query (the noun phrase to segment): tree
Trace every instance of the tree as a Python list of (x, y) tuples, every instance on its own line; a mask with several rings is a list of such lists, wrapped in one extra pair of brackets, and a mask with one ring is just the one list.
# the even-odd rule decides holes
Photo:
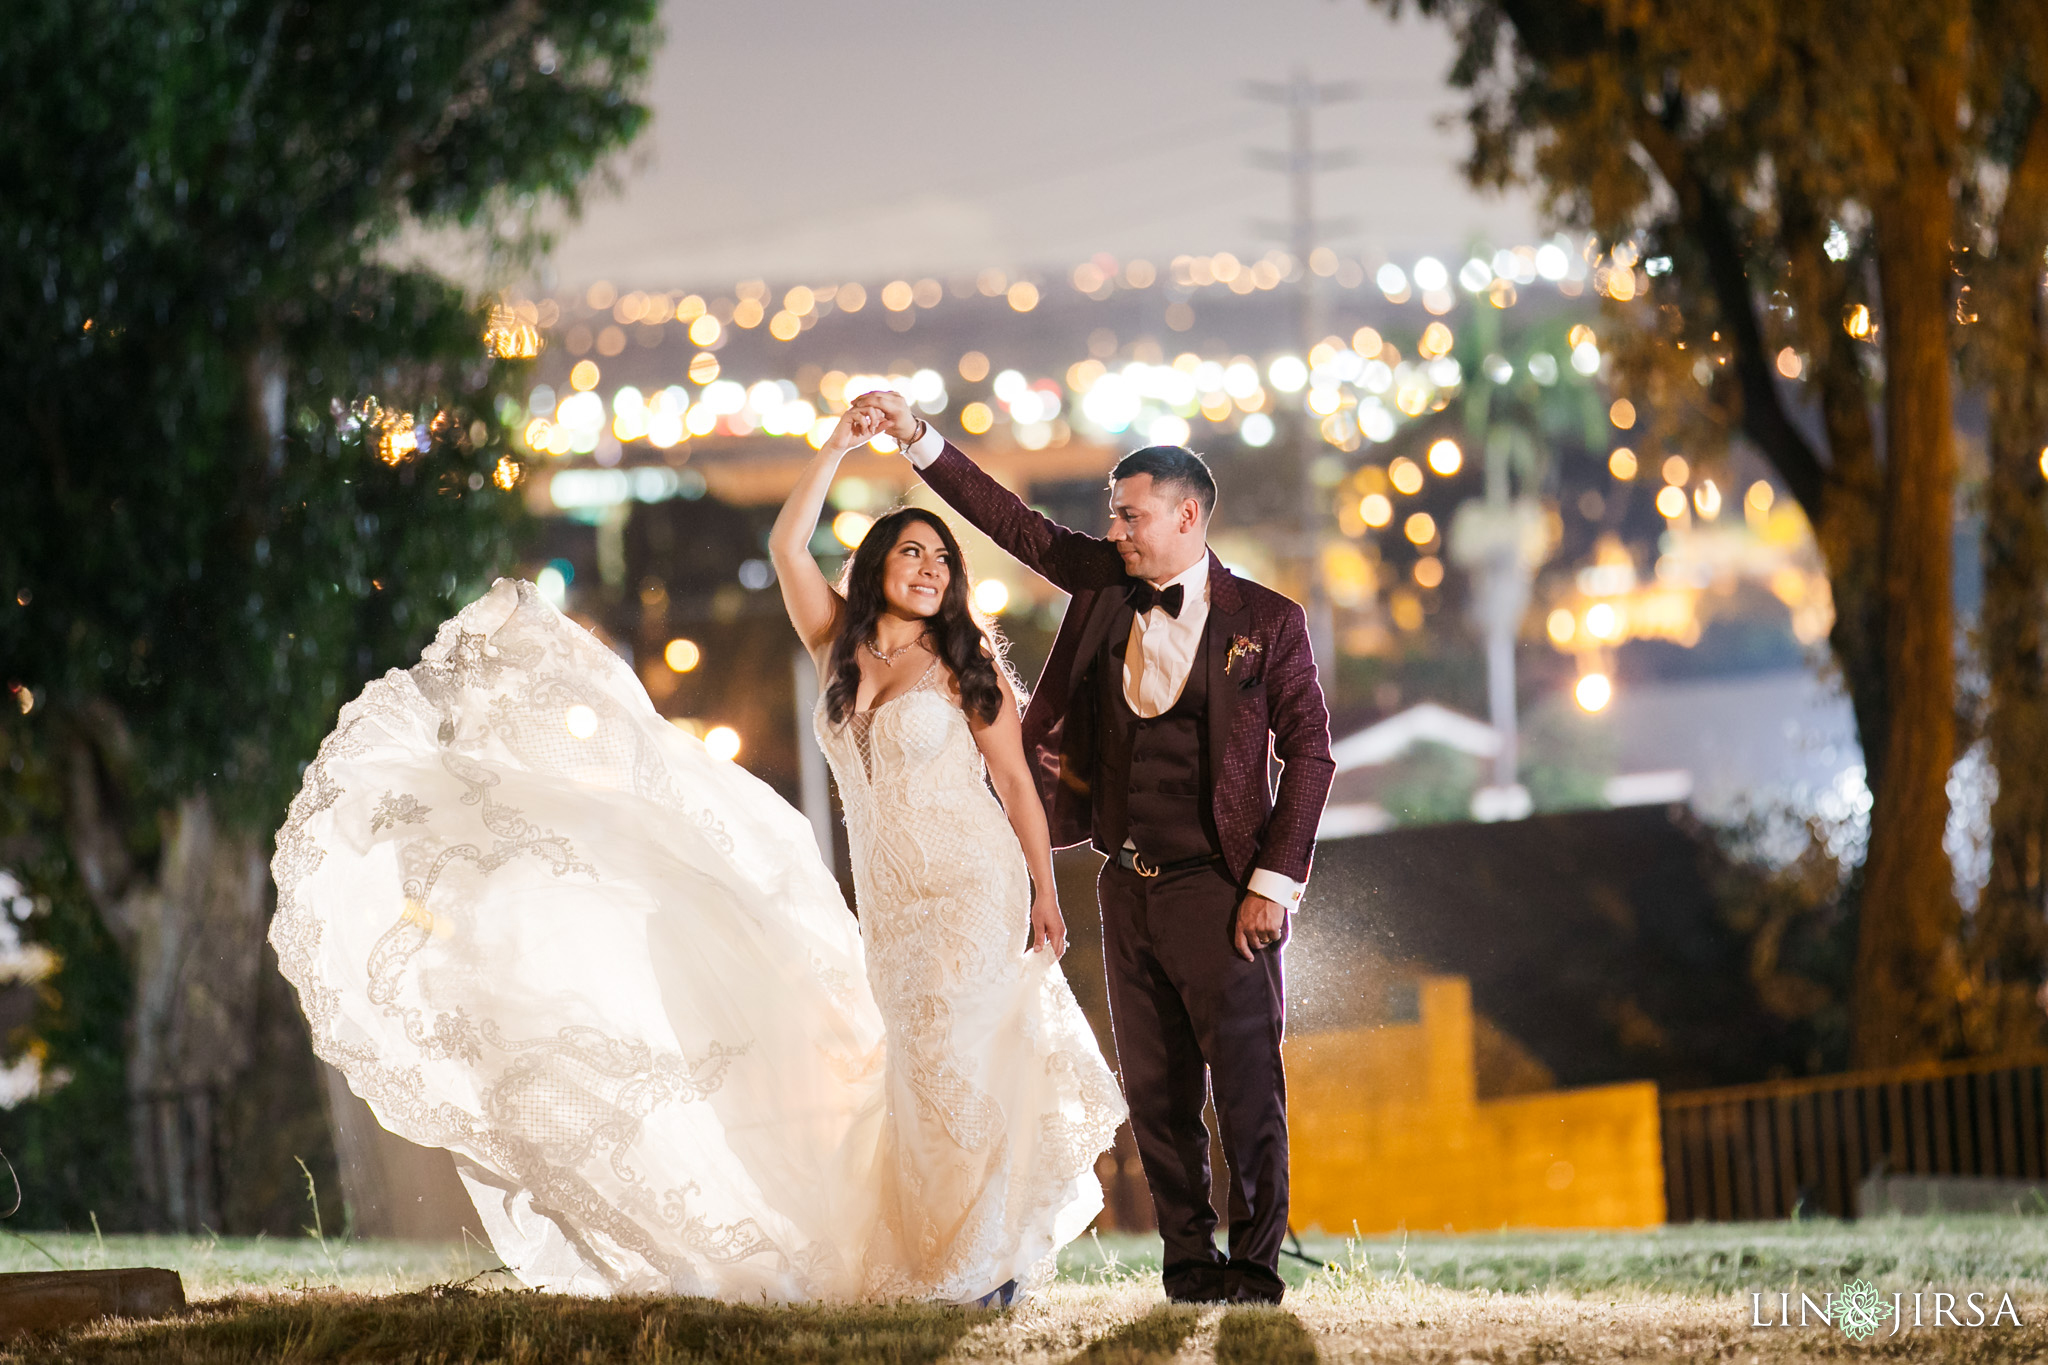
[[(0, 97), (8, 139), (0, 151), (0, 302), (11, 321), (0, 346), (18, 401), (5, 452), (7, 496), (0, 504), (0, 653), (13, 702), (0, 729), (1, 858), (25, 871), (39, 894), (36, 933), (65, 951), (33, 1039), (73, 1080), (15, 1123), (10, 1145), (45, 1161), (26, 1175), (26, 1217), (77, 1222), (125, 1178), (128, 1222), (292, 1228), (294, 1115), (264, 1105), (283, 1088), (317, 1107), (302, 1027), (264, 950), (269, 834), (338, 704), (377, 669), (412, 658), (426, 632), (506, 560), (522, 518), (505, 423), (535, 337), (428, 270), (391, 265), (389, 245), (409, 225), (480, 233), (500, 255), (534, 243), (537, 210), (575, 197), (586, 174), (645, 119), (627, 95), (646, 67), (653, 1), (321, 5), (197, 0), (146, 6), (47, 0), (11, 17), (0, 43), (12, 80)], [(125, 1173), (65, 1181), (85, 1129), (127, 1135)], [(209, 1150), (234, 1162), (235, 1186), (215, 1189)], [(266, 1065), (297, 1069), (260, 1088), (244, 1083)], [(115, 1037), (102, 1013), (118, 1004), (128, 1013)], [(99, 992), (99, 1015), (77, 1008), (85, 991)]]
[(1986, 112), (1990, 161), (2007, 173), (2002, 199), (1974, 202), (1974, 249), (1967, 258), (1968, 299), (1960, 316), (1977, 313), (1977, 325), (1966, 328), (1965, 371), (1988, 393), (1987, 479), (1982, 498), (1985, 593), (1976, 641), (1988, 683), (1985, 734), (1998, 785), (1992, 808), (1990, 876), (1976, 910), (1973, 961), (1987, 989), (1995, 1036), (2018, 1043), (2038, 1040), (2040, 1014), (2036, 999), (2048, 967), (2048, 683), (2048, 481), (2041, 457), (2048, 448), (2048, 306), (2044, 306), (2042, 272), (2048, 253), (2048, 97), (2037, 77), (2048, 65), (2048, 16), (2036, 6), (2010, 6), (1999, 10), (2002, 60), (1980, 63), (1970, 98)]
[[(1740, 7), (1479, 0), (1419, 0), (1418, 9), (1451, 22), (1461, 46), (1452, 81), (1473, 93), (1471, 175), (1482, 184), (1534, 178), (1553, 212), (1619, 245), (1617, 300), (1638, 293), (1629, 243), (1669, 268), (1650, 300), (1627, 308), (1642, 324), (1621, 375), (1662, 419), (1741, 433), (1773, 464), (1814, 527), (1833, 590), (1837, 618), (1829, 641), (1857, 718), (1874, 806), (1860, 888), (1854, 1055), (1864, 1065), (1998, 1045), (1980, 981), (1962, 954), (1960, 914), (1942, 841), (1948, 810), (1945, 784), (1958, 749), (1950, 562), (1956, 472), (1951, 357), (1956, 342), (1950, 240), (1958, 235), (1960, 201), (1982, 177), (1985, 125), (1964, 97), (1977, 71), (1992, 63), (2017, 76), (1997, 18), (2009, 8), (1895, 0), (1853, 9), (1795, 0)], [(1805, 372), (1805, 398), (1780, 379)]]

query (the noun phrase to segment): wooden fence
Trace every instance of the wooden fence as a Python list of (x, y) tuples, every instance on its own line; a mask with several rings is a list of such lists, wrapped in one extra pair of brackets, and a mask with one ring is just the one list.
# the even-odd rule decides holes
[(2035, 1179), (2048, 1177), (2048, 1051), (1963, 1062), (1925, 1064), (1663, 1095), (1660, 1099), (1668, 1222), (1770, 1220), (1801, 1212), (1856, 1217), (1858, 1186), (1870, 1172)]

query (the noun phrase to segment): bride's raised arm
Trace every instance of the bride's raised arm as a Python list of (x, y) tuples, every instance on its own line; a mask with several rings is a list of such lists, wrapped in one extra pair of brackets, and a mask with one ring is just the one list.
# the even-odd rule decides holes
[(819, 452), (801, 473), (774, 523), (768, 546), (788, 615), (805, 647), (814, 654), (831, 640), (843, 602), (818, 567), (809, 547), (830, 485), (840, 463), (849, 450), (870, 440), (883, 429), (883, 420), (870, 409), (860, 408), (845, 413)]

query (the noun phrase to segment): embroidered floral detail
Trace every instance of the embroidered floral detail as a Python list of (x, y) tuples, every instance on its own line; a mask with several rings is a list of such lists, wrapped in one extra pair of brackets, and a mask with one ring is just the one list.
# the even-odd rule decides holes
[[(890, 1102), (882, 1223), (866, 1268), (866, 1297), (970, 1300), (1009, 1278), (1041, 1287), (1052, 1274), (1055, 1221), (1086, 1219), (1101, 1200), (1094, 1164), (1125, 1114), (1124, 1102), (1058, 965), (1022, 952), (1030, 901), (1028, 871), (958, 704), (936, 688), (914, 687), (868, 715), (832, 726), (819, 702), (813, 723), (836, 778), (845, 808), (868, 978), (888, 1029), (884, 1088)], [(997, 1012), (1015, 1021), (998, 1035), (988, 1028)]]
[(431, 808), (423, 804), (413, 794), (396, 795), (387, 789), (373, 813), (371, 827), (372, 833), (377, 833), (387, 828), (394, 828), (401, 823), (413, 824), (423, 823), (431, 812)]

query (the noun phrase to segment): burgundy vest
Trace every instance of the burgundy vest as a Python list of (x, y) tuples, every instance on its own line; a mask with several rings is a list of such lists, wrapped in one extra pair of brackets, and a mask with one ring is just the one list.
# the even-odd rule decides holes
[(1095, 667), (1100, 738), (1094, 794), (1094, 843), (1112, 858), (1128, 838), (1149, 862), (1162, 863), (1221, 853), (1208, 794), (1213, 780), (1207, 740), (1207, 658), (1211, 633), (1206, 623), (1180, 695), (1169, 709), (1155, 718), (1139, 717), (1124, 696), (1123, 666), (1134, 614), (1130, 607), (1122, 607), (1104, 642)]

